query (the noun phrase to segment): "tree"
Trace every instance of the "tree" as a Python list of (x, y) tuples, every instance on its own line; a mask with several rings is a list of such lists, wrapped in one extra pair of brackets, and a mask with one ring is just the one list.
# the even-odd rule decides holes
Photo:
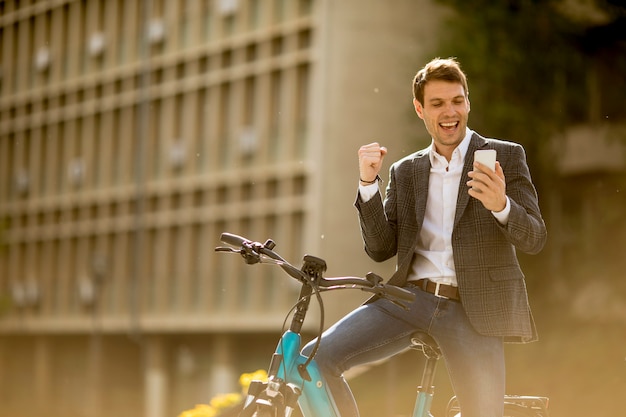
[(529, 155), (539, 155), (538, 148), (547, 143), (547, 139), (566, 126), (583, 121), (591, 122), (607, 118), (612, 121), (626, 121), (623, 106), (626, 88), (626, 8), (620, 0), (465, 0), (437, 0), (457, 11), (448, 21), (447, 37), (441, 41), (441, 56), (458, 56), (468, 76), (471, 89), (470, 99), (477, 110), (472, 113), (472, 125), (490, 135), (511, 138), (523, 144), (529, 151)]

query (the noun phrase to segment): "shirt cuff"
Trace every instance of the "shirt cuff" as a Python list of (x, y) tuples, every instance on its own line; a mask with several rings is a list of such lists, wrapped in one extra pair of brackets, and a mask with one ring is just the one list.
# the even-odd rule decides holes
[(508, 223), (509, 216), (511, 207), (509, 198), (510, 197), (506, 196), (506, 203), (505, 207), (502, 211), (498, 212), (496, 212), (492, 211), (493, 216), (497, 219), (500, 224), (505, 225)]
[(359, 191), (360, 197), (362, 202), (366, 202), (370, 200), (379, 190), (378, 184), (376, 181), (375, 183), (368, 185), (363, 185), (359, 183)]

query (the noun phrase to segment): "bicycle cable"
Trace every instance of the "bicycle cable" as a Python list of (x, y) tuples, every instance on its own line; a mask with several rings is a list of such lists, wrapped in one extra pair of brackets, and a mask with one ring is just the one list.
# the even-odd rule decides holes
[(318, 302), (318, 305), (320, 309), (320, 316), (318, 334), (315, 343), (311, 352), (304, 364), (302, 364), (302, 367), (306, 368), (311, 362), (315, 356), (318, 350), (321, 343), (321, 339), (324, 328), (325, 312), (323, 300), (321, 293), (317, 285), (311, 285), (312, 288)]
[[(307, 368), (314, 358), (318, 350), (321, 343), (321, 337), (324, 329), (325, 315), (324, 302), (319, 289), (317, 285), (309, 284), (313, 290), (313, 294), (306, 296), (306, 298), (310, 298), (314, 293), (320, 309), (320, 317), (317, 335), (315, 339), (315, 343), (311, 352), (307, 359), (303, 364), (299, 365), (300, 367)], [(298, 300), (291, 308), (283, 321), (282, 332), (284, 333), (287, 327), (287, 322), (289, 318), (295, 310), (300, 302), (302, 302), (306, 299), (303, 297)], [(282, 350), (285, 351), (284, 341), (281, 337), (280, 341)]]
[[(319, 321), (318, 334), (315, 339), (315, 343), (311, 352), (306, 361), (298, 367), (306, 368), (311, 363), (319, 349), (321, 342), (321, 337), (324, 329), (325, 317), (325, 310), (323, 300), (319, 286), (309, 281), (306, 275), (286, 261), (281, 259), (276, 259), (264, 254), (260, 254), (258, 260), (260, 265), (267, 264), (274, 264), (282, 267), (287, 266), (293, 268), (292, 272), (298, 272), (301, 279), (300, 281), (310, 286), (317, 301), (320, 311), (320, 317)], [(297, 307), (305, 298), (300, 298), (291, 308), (285, 317), (283, 322), (282, 333), (287, 329), (287, 322), (289, 318), (293, 313)], [(282, 338), (281, 340), (281, 348), (285, 351)], [(309, 294), (307, 298), (312, 297)]]

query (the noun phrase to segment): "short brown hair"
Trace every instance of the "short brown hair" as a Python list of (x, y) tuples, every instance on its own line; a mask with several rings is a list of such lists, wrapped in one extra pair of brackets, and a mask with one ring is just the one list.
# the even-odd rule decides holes
[(413, 97), (419, 101), (423, 106), (424, 102), (424, 90), (425, 86), (429, 81), (438, 80), (459, 83), (463, 86), (466, 98), (469, 94), (466, 76), (462, 70), (456, 58), (452, 57), (447, 59), (437, 58), (433, 59), (417, 72), (413, 80), (412, 88), (413, 90)]

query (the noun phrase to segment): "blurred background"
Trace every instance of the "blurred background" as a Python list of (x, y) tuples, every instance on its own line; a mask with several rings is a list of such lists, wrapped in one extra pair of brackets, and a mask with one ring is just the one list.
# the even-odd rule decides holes
[[(551, 416), (623, 415), (626, 372), (626, 5), (617, 0), (0, 0), (0, 415), (10, 417), (176, 416), (220, 393), (237, 391), (239, 374), (265, 368), (299, 287), (270, 267), (246, 266), (238, 257), (214, 254), (221, 232), (228, 231), (260, 241), (275, 239), (278, 252), (297, 265), (305, 252), (327, 259), (329, 276), (362, 275), (371, 270), (388, 278), (394, 268), (393, 260), (378, 265), (364, 255), (355, 208), (358, 146), (377, 140), (389, 148), (386, 165), (431, 143), (413, 109), (410, 83), (415, 72), (434, 56), (457, 56), (468, 76), (471, 102), (470, 127), (483, 135), (523, 143), (549, 232), (549, 244), (539, 256), (520, 255), (540, 336), (539, 343), (507, 346), (508, 393), (550, 396)], [(411, 351), (386, 362), (350, 375), (364, 417), (410, 415), (421, 373), (420, 355)], [(326, 326), (358, 305), (367, 295), (344, 292), (326, 296)], [(452, 393), (444, 367), (440, 366), (434, 410), (440, 417)], [(318, 325), (315, 313), (306, 328), (310, 338)]]

